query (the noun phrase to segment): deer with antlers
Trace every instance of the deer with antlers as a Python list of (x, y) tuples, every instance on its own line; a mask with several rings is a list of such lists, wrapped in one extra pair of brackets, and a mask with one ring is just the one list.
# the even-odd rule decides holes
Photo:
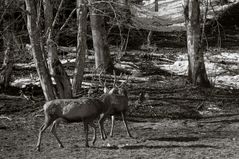
[[(103, 85), (104, 89), (104, 94), (100, 96), (100, 100), (108, 107), (106, 114), (111, 116), (111, 124), (110, 137), (113, 137), (113, 132), (115, 119), (115, 115), (120, 114), (121, 114), (122, 119), (128, 135), (130, 137), (132, 137), (129, 130), (126, 119), (126, 113), (128, 109), (128, 95), (127, 91), (124, 86), (126, 85), (128, 81), (128, 76), (126, 81), (121, 83), (120, 85), (116, 85), (116, 75), (114, 71), (114, 81), (113, 88), (109, 90), (106, 85), (106, 81), (105, 80), (104, 85), (101, 80), (101, 75), (100, 73), (99, 80), (101, 85)], [(104, 128), (102, 128), (102, 134), (101, 134), (103, 139), (106, 138)]]
[(94, 144), (96, 140), (96, 127), (93, 122), (98, 119), (100, 129), (101, 137), (104, 140), (106, 136), (104, 128), (104, 121), (107, 115), (111, 115), (112, 121), (111, 129), (110, 134), (111, 138), (113, 136), (113, 132), (115, 117), (116, 114), (121, 114), (123, 122), (126, 128), (128, 136), (132, 137), (129, 131), (125, 117), (126, 112), (128, 108), (128, 97), (127, 92), (123, 85), (127, 83), (127, 80), (117, 87), (116, 82), (116, 75), (115, 75), (113, 87), (110, 91), (106, 86), (106, 81), (104, 84), (104, 93), (99, 99), (95, 98), (88, 97), (84, 97), (77, 99), (57, 99), (50, 101), (46, 102), (43, 107), (44, 112), (45, 116), (45, 121), (41, 127), (39, 133), (37, 145), (37, 150), (40, 151), (40, 147), (42, 135), (47, 128), (51, 125), (51, 132), (57, 140), (59, 147), (63, 147), (63, 145), (58, 137), (56, 133), (56, 127), (61, 121), (69, 123), (74, 122), (83, 122), (86, 138), (85, 146), (89, 148), (88, 139), (88, 125), (94, 128), (94, 135), (93, 139), (92, 144)]

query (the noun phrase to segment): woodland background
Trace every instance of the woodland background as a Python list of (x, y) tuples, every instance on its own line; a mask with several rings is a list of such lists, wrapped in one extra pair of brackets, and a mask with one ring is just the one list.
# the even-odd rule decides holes
[[(94, 0), (79, 0), (71, 2), (62, 0), (27, 0), (23, 1), (1, 0), (0, 13), (0, 34), (0, 135), (0, 153), (3, 158), (128, 158), (238, 158), (238, 136), (239, 132), (238, 115), (238, 65), (239, 53), (238, 49), (239, 39), (239, 0), (205, 0), (201, 1), (185, 0), (155, 0), (151, 1), (115, 0), (100, 1)], [(59, 134), (67, 147), (63, 149), (58, 148), (51, 134), (44, 134), (43, 145), (43, 153), (34, 152), (38, 131), (44, 119), (40, 110), (45, 101), (60, 98), (76, 98), (84, 96), (98, 97), (104, 92), (99, 80), (99, 74), (111, 88), (114, 80), (115, 71), (119, 82), (128, 80), (127, 86), (130, 108), (127, 114), (130, 129), (133, 133), (134, 138), (128, 138), (120, 121), (117, 122), (115, 137), (103, 141), (98, 139), (96, 145), (90, 148), (85, 148), (82, 128), (82, 124), (62, 125)], [(105, 127), (109, 129), (109, 120)]]

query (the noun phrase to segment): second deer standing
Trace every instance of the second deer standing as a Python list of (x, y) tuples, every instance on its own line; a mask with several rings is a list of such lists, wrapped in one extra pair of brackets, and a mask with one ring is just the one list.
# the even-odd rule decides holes
[[(104, 86), (104, 94), (100, 96), (100, 100), (102, 100), (106, 107), (107, 105), (108, 109), (108, 110), (106, 114), (111, 116), (111, 126), (110, 137), (113, 137), (113, 132), (115, 119), (115, 115), (120, 114), (121, 116), (125, 127), (128, 135), (129, 137), (133, 137), (132, 136), (129, 130), (126, 118), (126, 113), (128, 109), (128, 97), (127, 90), (123, 87), (126, 83), (127, 81), (126, 79), (126, 82), (122, 82), (121, 85), (117, 86), (116, 83), (116, 76), (115, 74), (114, 85), (113, 83), (113, 87), (110, 91), (106, 86), (106, 83), (103, 84)], [(105, 132), (103, 127), (103, 133), (101, 134), (103, 139), (106, 138)], [(102, 84), (101, 79), (100, 78), (100, 83)]]

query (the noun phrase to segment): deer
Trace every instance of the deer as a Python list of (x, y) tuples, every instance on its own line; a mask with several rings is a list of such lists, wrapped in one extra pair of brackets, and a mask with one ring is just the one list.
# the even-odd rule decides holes
[[(108, 107), (107, 111), (105, 114), (104, 118), (107, 116), (111, 116), (111, 124), (110, 137), (113, 137), (113, 132), (115, 119), (115, 115), (120, 114), (121, 114), (122, 119), (127, 132), (128, 137), (132, 137), (131, 133), (130, 133), (126, 119), (126, 113), (128, 109), (128, 95), (127, 91), (124, 86), (127, 82), (128, 80), (128, 76), (126, 81), (121, 83), (118, 87), (116, 84), (116, 75), (114, 71), (114, 79), (113, 88), (109, 90), (107, 86), (106, 87), (106, 82), (105, 80), (104, 85), (101, 80), (101, 74), (99, 75), (99, 79), (100, 85), (101, 85), (105, 88), (103, 89), (104, 93), (98, 98), (106, 105), (104, 106)], [(103, 125), (102, 126), (102, 135), (104, 135), (100, 137), (103, 139), (106, 138), (106, 137)]]
[[(39, 131), (38, 139), (36, 147), (36, 151), (40, 151), (40, 147), (42, 135), (45, 130), (52, 124), (50, 132), (53, 134), (56, 139), (58, 143), (59, 147), (63, 148), (64, 147), (57, 135), (56, 130), (57, 125), (62, 121), (67, 123), (78, 122), (83, 122), (85, 134), (85, 146), (89, 148), (88, 139), (88, 125), (90, 125), (93, 129), (94, 133), (92, 143), (93, 146), (96, 140), (96, 126), (94, 123), (95, 120), (98, 120), (101, 135), (103, 132), (103, 121), (105, 113), (108, 109), (102, 101), (96, 98), (84, 97), (76, 99), (57, 99), (50, 101), (46, 102), (43, 107), (44, 112), (45, 120)], [(107, 137), (104, 135), (103, 140)]]

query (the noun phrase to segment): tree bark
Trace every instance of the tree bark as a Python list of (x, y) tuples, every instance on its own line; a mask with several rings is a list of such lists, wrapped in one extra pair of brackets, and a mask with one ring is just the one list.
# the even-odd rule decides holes
[(5, 0), (4, 0), (5, 12), (6, 13), (2, 16), (3, 20), (3, 25), (2, 27), (4, 28), (3, 35), (3, 44), (5, 48), (3, 60), (2, 66), (0, 68), (0, 89), (4, 91), (5, 91), (7, 87), (8, 87), (10, 82), (13, 65), (13, 43), (12, 45), (13, 39), (13, 23), (12, 25), (13, 18), (12, 16), (13, 12), (9, 3), (9, 1)]
[(147, 38), (147, 47), (149, 48), (151, 45), (151, 41), (152, 33), (151, 29), (148, 33)]
[(74, 73), (72, 84), (73, 95), (76, 96), (80, 90), (83, 79), (84, 70), (85, 66), (85, 56), (87, 52), (87, 42), (86, 44), (87, 36), (87, 13), (86, 0), (77, 0), (77, 23), (78, 27), (77, 40), (77, 51), (76, 64), (75, 68)]
[(159, 7), (158, 4), (158, 0), (155, 0), (155, 12), (158, 12)]
[[(110, 51), (108, 45), (106, 32), (104, 23), (104, 19), (103, 15), (99, 15), (103, 13), (96, 11), (101, 9), (100, 4), (99, 4), (92, 6), (90, 17), (91, 23), (91, 27), (92, 33), (93, 43), (95, 54), (95, 60), (96, 68), (102, 67), (106, 72), (112, 73), (114, 68), (111, 57), (110, 56)], [(91, 0), (91, 4), (92, 2), (94, 5), (95, 0)]]
[(48, 58), (48, 64), (50, 72), (50, 75), (53, 77), (56, 84), (56, 88), (57, 90), (56, 95), (57, 93), (58, 98), (63, 98), (67, 99), (68, 98), (72, 98), (72, 96), (71, 85), (70, 80), (61, 63), (58, 57), (57, 51), (56, 40), (58, 39), (54, 38), (53, 38), (55, 34), (54, 35), (54, 31), (53, 20), (54, 20), (53, 15), (53, 7), (51, 1), (52, 0), (44, 0), (44, 11), (45, 23), (45, 27), (47, 38), (46, 42), (47, 46)]
[(210, 83), (208, 79), (205, 67), (203, 53), (201, 46), (201, 37), (200, 18), (200, 14), (199, 1), (197, 0), (184, 0), (184, 5), (185, 23), (187, 31), (187, 40), (188, 58), (189, 62), (188, 73), (189, 80), (191, 81), (193, 85), (197, 85), (205, 87), (210, 87)]
[(7, 41), (6, 46), (6, 48), (4, 52), (4, 56), (3, 63), (0, 69), (0, 90), (1, 88), (4, 92), (5, 90), (9, 85), (11, 77), (12, 70), (13, 66), (13, 52), (12, 47), (9, 40), (11, 40), (11, 35), (12, 37), (11, 33), (9, 36), (3, 36), (5, 37), (5, 41)]
[(25, 0), (26, 7), (27, 13), (27, 27), (31, 44), (32, 48), (31, 49), (36, 67), (38, 75), (39, 76), (41, 85), (45, 98), (47, 101), (52, 100), (55, 98), (51, 78), (46, 65), (45, 64), (45, 60), (43, 56), (43, 50), (41, 50), (40, 39), (40, 30), (38, 24), (36, 23), (37, 15), (37, 5), (36, 7), (37, 2), (33, 0)]

